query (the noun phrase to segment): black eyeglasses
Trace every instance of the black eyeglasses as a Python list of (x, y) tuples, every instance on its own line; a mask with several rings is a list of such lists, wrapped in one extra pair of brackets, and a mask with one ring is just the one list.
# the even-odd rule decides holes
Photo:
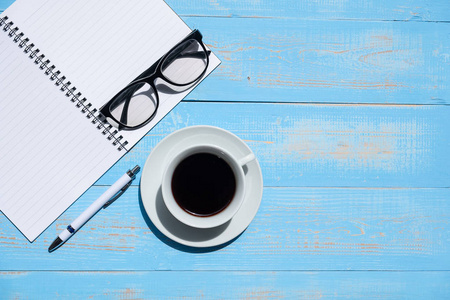
[(108, 122), (119, 129), (131, 130), (139, 128), (149, 123), (155, 117), (159, 104), (159, 97), (157, 87), (155, 82), (158, 77), (163, 80), (176, 92), (180, 92), (186, 89), (198, 81), (205, 73), (209, 64), (209, 57), (210, 51), (206, 50), (205, 46), (202, 41), (202, 35), (198, 30), (194, 30), (184, 39), (175, 46), (154, 64), (118, 93), (100, 109), (100, 113), (106, 118)]

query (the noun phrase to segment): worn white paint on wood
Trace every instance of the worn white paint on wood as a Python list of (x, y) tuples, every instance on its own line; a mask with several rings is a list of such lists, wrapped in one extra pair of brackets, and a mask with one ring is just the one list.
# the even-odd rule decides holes
[(182, 246), (169, 240), (156, 229), (148, 218), (139, 199), (139, 187), (132, 187), (115, 203), (97, 215), (60, 249), (50, 254), (46, 250), (59, 232), (64, 228), (108, 187), (98, 186), (92, 188), (64, 214), (33, 244), (28, 243), (4, 217), (0, 219), (0, 244), (2, 251), (0, 269), (5, 270), (248, 270), (400, 270), (448, 270), (450, 257), (448, 221), (450, 217), (450, 190), (446, 188), (437, 189), (417, 188), (264, 188), (261, 206), (255, 218), (245, 232), (229, 245), (208, 249), (198, 249)]
[[(0, 272), (0, 288), (4, 297), (8, 299), (29, 299), (70, 298), (95, 299), (151, 299), (174, 298), (201, 299), (205, 298), (238, 299), (378, 299), (445, 299), (450, 280), (446, 272), (278, 272), (225, 272), (159, 271), (157, 272)], [(61, 282), (68, 283), (61, 286)]]

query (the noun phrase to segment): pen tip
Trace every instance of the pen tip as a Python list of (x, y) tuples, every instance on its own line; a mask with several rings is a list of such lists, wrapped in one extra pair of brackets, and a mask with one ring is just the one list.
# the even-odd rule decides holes
[(58, 236), (53, 242), (48, 249), (49, 254), (50, 253), (57, 249), (60, 245), (62, 245), (63, 242)]
[(132, 173), (135, 175), (140, 171), (140, 167), (141, 166), (137, 165), (132, 169)]

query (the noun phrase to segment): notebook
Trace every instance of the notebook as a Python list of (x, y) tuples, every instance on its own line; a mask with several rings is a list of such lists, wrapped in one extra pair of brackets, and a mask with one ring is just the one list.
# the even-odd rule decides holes
[[(0, 142), (0, 209), (30, 242), (34, 240), (102, 175), (125, 154), (153, 127), (191, 91), (193, 87), (181, 93), (164, 94), (160, 92), (160, 104), (156, 115), (149, 124), (139, 129), (130, 131), (120, 131), (99, 120), (98, 110), (123, 88), (160, 58), (192, 31), (163, 0), (136, 1), (116, 0), (79, 0), (75, 1), (45, 0), (40, 1), (18, 0), (0, 15)], [(206, 76), (221, 62), (212, 52)]]

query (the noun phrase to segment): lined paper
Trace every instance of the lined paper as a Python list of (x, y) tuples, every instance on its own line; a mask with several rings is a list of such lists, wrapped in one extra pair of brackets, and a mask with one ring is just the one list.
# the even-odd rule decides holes
[(37, 236), (113, 164), (123, 155), (125, 151), (119, 152), (100, 132), (72, 102), (32, 62), (7, 36), (1, 34), (0, 63), (2, 67), (0, 74), (0, 139), (2, 143), (0, 159), (0, 207), (2, 211), (30, 241), (34, 240)]
[[(126, 152), (119, 152), (60, 90), (4, 32), (0, 32), (0, 121), (0, 141), (7, 141), (0, 150), (0, 209), (31, 242)], [(38, 55), (43, 54), (70, 82), (94, 108), (98, 109), (120, 90), (150, 66), (192, 30), (161, 0), (143, 1), (71, 1), (49, 0), (38, 1), (18, 0), (0, 16), (6, 15), (35, 46), (39, 51)], [(162, 96), (158, 114), (152, 122), (139, 130), (120, 133), (131, 147), (179, 102), (190, 90), (178, 94)], [(221, 62), (211, 54), (208, 74)]]

